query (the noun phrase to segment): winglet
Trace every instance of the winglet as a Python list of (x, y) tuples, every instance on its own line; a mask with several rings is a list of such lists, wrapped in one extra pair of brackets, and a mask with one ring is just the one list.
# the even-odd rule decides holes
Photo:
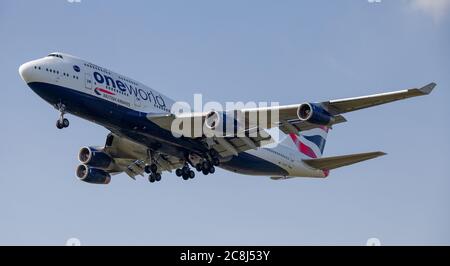
[(434, 88), (435, 88), (437, 84), (433, 82), (419, 89), (421, 93), (424, 93), (422, 94), (427, 95), (431, 93)]

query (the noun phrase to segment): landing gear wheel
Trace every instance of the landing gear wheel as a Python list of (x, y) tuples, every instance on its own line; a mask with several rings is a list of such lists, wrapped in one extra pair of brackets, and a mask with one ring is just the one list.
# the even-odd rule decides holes
[(149, 181), (150, 183), (154, 183), (156, 181), (155, 176), (151, 174), (149, 177)]
[(197, 163), (195, 167), (198, 172), (202, 171), (202, 165), (199, 163), (198, 165)]
[(207, 169), (203, 169), (202, 172), (204, 175), (208, 175), (209, 174), (209, 170)]
[(161, 181), (161, 177), (162, 178), (160, 173), (156, 173), (155, 175), (155, 179), (157, 182)]
[(216, 167), (212, 166), (208, 169), (209, 171), (209, 173), (214, 174), (215, 172), (215, 168)]
[(176, 169), (176, 172), (175, 172), (178, 177), (180, 177), (184, 174), (183, 173), (182, 169)]
[(183, 180), (188, 180), (190, 178), (189, 174), (185, 173), (182, 175)]
[(64, 118), (62, 122), (63, 127), (65, 128), (69, 127), (70, 123), (68, 119)]
[(195, 172), (191, 170), (189, 173), (189, 178), (191, 179), (195, 178)]
[(144, 168), (145, 173), (150, 174), (151, 172), (150, 166), (148, 165), (147, 164)]
[(182, 170), (183, 176), (184, 174), (189, 175), (190, 170), (189, 167), (186, 166), (182, 168)]
[(59, 129), (63, 129), (64, 127), (62, 123), (61, 124), (60, 120), (57, 120), (56, 125), (57, 128)]

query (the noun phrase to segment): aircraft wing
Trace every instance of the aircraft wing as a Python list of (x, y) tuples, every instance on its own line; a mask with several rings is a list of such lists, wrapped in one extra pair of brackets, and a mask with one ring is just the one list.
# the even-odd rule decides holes
[(207, 140), (209, 146), (217, 151), (220, 156), (225, 157), (233, 155), (237, 155), (241, 152), (258, 148), (259, 147), (274, 143), (272, 136), (262, 128), (251, 128), (245, 132), (245, 135), (241, 136), (233, 136), (235, 135), (224, 137), (214, 137)]
[[(334, 100), (332, 100), (323, 102), (313, 103), (321, 107), (331, 115), (333, 116), (333, 120), (326, 126), (330, 127), (336, 124), (348, 121), (340, 114), (362, 109), (413, 97), (422, 96), (430, 94), (436, 85), (435, 83), (431, 83), (421, 88), (415, 88), (391, 92), (358, 97)], [(321, 126), (307, 121), (302, 121), (299, 117), (298, 112), (301, 104), (295, 104), (293, 105), (289, 105), (274, 107), (246, 109), (241, 110), (247, 117), (254, 113), (268, 112), (270, 117), (270, 112), (278, 112), (279, 119), (271, 122), (269, 119), (267, 124), (262, 126), (266, 128), (277, 126), (285, 133), (299, 133), (297, 132), (307, 130)]]
[[(225, 157), (233, 155), (237, 155), (241, 152), (257, 148), (274, 142), (271, 136), (263, 128), (256, 126), (250, 126), (243, 128), (242, 134), (238, 135), (236, 134), (226, 135), (222, 137), (211, 137), (205, 138), (205, 144), (217, 151), (220, 156)], [(188, 130), (193, 138), (202, 137), (202, 135), (195, 135), (195, 131), (202, 133), (201, 132), (206, 119), (207, 119), (208, 113), (193, 113), (191, 114), (184, 114), (180, 117), (177, 117), (173, 114), (148, 114), (147, 118), (162, 128), (171, 131), (172, 129), (172, 123), (177, 119), (181, 119), (192, 126)], [(198, 131), (194, 127), (194, 125), (201, 127)], [(196, 120), (200, 121), (196, 124)]]
[[(227, 121), (227, 115), (231, 113), (240, 119), (238, 131), (247, 133), (255, 130), (259, 132), (275, 127), (277, 127), (286, 134), (291, 133), (297, 134), (302, 131), (324, 126), (331, 127), (336, 124), (348, 121), (341, 114), (404, 99), (420, 96), (429, 95), (436, 85), (435, 83), (431, 83), (421, 88), (415, 88), (391, 92), (351, 98), (312, 103), (277, 106), (258, 108), (247, 108), (224, 113), (216, 113), (217, 121), (221, 123)], [(184, 113), (178, 116), (174, 114), (148, 114), (147, 118), (161, 127), (167, 130), (171, 131), (172, 123), (178, 119), (188, 122), (188, 130), (192, 138), (196, 138), (203, 137), (202, 132), (203, 127), (210, 118), (215, 116), (210, 112), (202, 113)], [(211, 140), (219, 146), (217, 150), (226, 150), (230, 154), (235, 154), (239, 152), (259, 147), (259, 138), (251, 138), (234, 133), (232, 136), (226, 135), (220, 138), (215, 138)], [(317, 123), (300, 117), (300, 108), (305, 105), (313, 106), (328, 115), (330, 119), (326, 124)], [(236, 145), (232, 144), (233, 140), (242, 144), (240, 148), (236, 149)], [(260, 119), (263, 115), (266, 119)], [(195, 134), (200, 131), (200, 135)]]
[(431, 83), (421, 88), (415, 88), (385, 93), (377, 94), (366, 96), (343, 99), (337, 100), (333, 100), (326, 102), (321, 103), (331, 114), (336, 115), (375, 106), (409, 98), (426, 95), (430, 94), (437, 84)]

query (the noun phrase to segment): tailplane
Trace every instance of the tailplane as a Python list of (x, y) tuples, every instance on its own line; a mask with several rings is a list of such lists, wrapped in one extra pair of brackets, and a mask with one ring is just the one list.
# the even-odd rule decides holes
[(317, 159), (304, 159), (303, 162), (312, 167), (320, 170), (327, 171), (345, 166), (351, 165), (360, 162), (376, 158), (387, 154), (383, 152), (370, 152), (368, 153), (364, 153), (347, 155), (341, 156), (329, 157)]

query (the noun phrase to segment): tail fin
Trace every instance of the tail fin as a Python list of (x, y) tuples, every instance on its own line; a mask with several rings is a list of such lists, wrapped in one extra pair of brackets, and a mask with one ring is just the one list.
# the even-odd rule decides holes
[(299, 152), (303, 155), (308, 159), (312, 159), (321, 158), (325, 147), (327, 135), (330, 128), (324, 126), (322, 127), (315, 128), (308, 130), (299, 132), (299, 135), (292, 133), (289, 134), (291, 140), (286, 140), (293, 142)]

